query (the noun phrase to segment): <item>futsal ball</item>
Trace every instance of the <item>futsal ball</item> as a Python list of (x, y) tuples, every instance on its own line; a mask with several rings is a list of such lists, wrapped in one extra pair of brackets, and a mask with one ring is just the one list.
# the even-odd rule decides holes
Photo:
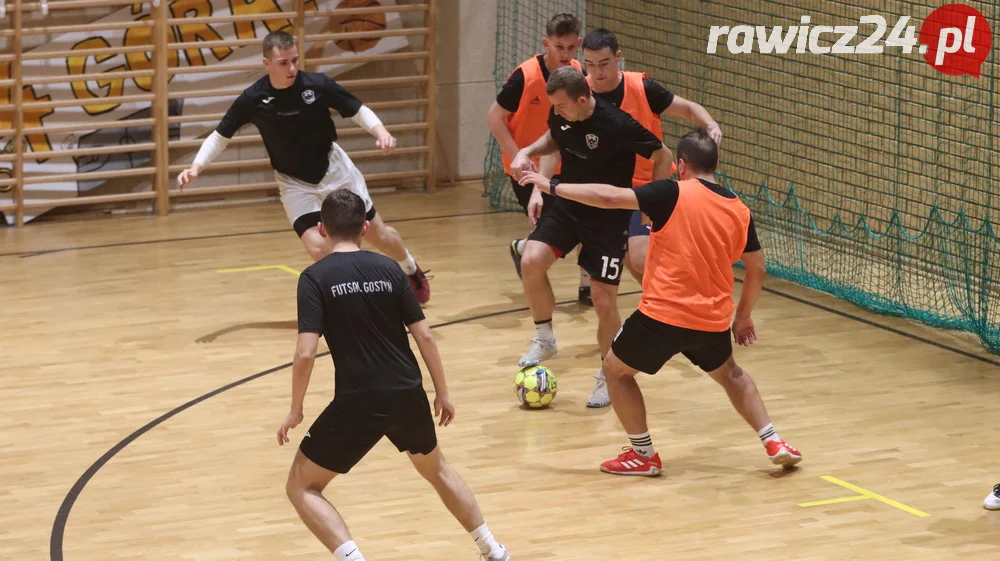
[[(347, 15), (334, 15), (331, 22), (333, 28), (339, 32), (360, 32), (384, 30), (387, 26), (386, 15), (383, 11), (382, 13), (374, 13)], [(335, 44), (343, 51), (348, 51), (356, 53), (366, 51), (374, 47), (381, 39), (376, 37), (344, 39), (337, 40)], [(334, 10), (369, 7), (382, 6), (377, 0), (342, 0)]]
[(515, 394), (520, 402), (530, 408), (542, 408), (547, 406), (555, 399), (558, 384), (554, 373), (548, 368), (542, 365), (524, 367), (516, 373), (514, 384)]

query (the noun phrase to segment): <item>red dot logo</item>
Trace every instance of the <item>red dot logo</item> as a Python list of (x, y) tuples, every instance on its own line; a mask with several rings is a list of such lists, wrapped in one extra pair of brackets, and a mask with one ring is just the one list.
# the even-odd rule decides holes
[(949, 4), (936, 9), (927, 17), (920, 28), (919, 41), (923, 46), (920, 50), (929, 64), (941, 73), (954, 76), (969, 75), (979, 78), (982, 64), (989, 56), (992, 46), (992, 31), (986, 18), (978, 11), (970, 6), (962, 4)]

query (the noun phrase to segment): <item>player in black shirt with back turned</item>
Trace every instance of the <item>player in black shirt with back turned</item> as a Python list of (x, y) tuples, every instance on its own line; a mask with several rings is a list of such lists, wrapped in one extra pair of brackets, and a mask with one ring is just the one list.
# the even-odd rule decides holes
[[(536, 335), (529, 350), (519, 361), (520, 366), (536, 365), (558, 354), (552, 327), (552, 317), (555, 301), (546, 271), (578, 244), (582, 246), (578, 262), (592, 277), (591, 296), (598, 315), (598, 342), (603, 360), (621, 323), (617, 302), (617, 293), (622, 273), (630, 211), (617, 209), (600, 209), (563, 199), (552, 200), (545, 214), (541, 216), (542, 194), (536, 188), (529, 203), (529, 216), (538, 220), (536, 228), (529, 236), (521, 261), (525, 294), (536, 326)], [(624, 111), (603, 100), (594, 97), (583, 73), (571, 67), (562, 67), (552, 72), (545, 88), (553, 106), (548, 120), (549, 132), (517, 154), (510, 169), (520, 177), (526, 171), (534, 171), (531, 158), (558, 151), (562, 162), (558, 181), (575, 182), (599, 182), (630, 189), (637, 155), (654, 161), (653, 177), (659, 179), (668, 177), (672, 155), (659, 138)], [(604, 407), (610, 404), (603, 370), (599, 370), (595, 387), (587, 403), (588, 407)]]
[(404, 274), (390, 258), (360, 249), (361, 241), (369, 229), (363, 198), (347, 190), (337, 190), (325, 197), (321, 209), (320, 233), (331, 242), (331, 253), (306, 269), (299, 277), (298, 294), (299, 333), (293, 362), (291, 410), (277, 431), (279, 446), (289, 442), (287, 432), (302, 422), (304, 401), (320, 337), (325, 337), (335, 365), (335, 392), (333, 400), (316, 419), (303, 439), (292, 465), (286, 485), (288, 497), (309, 529), (341, 561), (364, 561), (341, 516), (322, 496), (323, 489), (337, 474), (346, 474), (385, 436), (402, 452), (406, 452), (417, 471), (432, 484), (449, 510), (470, 533), (487, 561), (511, 561), (506, 549), (494, 539), (467, 484), (441, 455), (419, 365), (410, 347), (406, 329), (413, 335), (435, 386), (434, 416), (440, 415), (440, 426), (449, 425), (456, 412), (449, 398), (440, 356), (429, 325)]
[(229, 141), (241, 127), (252, 122), (260, 133), (273, 168), (287, 218), (313, 260), (319, 260), (329, 253), (328, 241), (319, 234), (320, 206), (328, 192), (346, 188), (359, 195), (366, 203), (367, 218), (371, 223), (370, 240), (373, 246), (394, 259), (406, 273), (421, 303), (429, 300), (430, 290), (426, 275), (416, 264), (397, 230), (385, 224), (373, 205), (363, 176), (337, 142), (337, 132), (329, 112), (332, 108), (342, 116), (351, 119), (376, 138), (376, 146), (388, 155), (394, 149), (396, 141), (373, 112), (353, 95), (325, 74), (299, 71), (299, 57), (294, 38), (284, 30), (268, 33), (263, 42), (263, 64), (268, 73), (244, 91), (231, 106), (215, 130), (203, 143), (191, 167), (178, 174), (178, 183), (181, 187), (197, 178), (200, 172), (225, 149)]

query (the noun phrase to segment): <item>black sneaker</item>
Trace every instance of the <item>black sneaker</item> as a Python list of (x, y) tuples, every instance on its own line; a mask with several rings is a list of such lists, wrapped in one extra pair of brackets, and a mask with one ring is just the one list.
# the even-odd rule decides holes
[(512, 260), (513, 260), (516, 271), (519, 278), (523, 278), (521, 268), (521, 255), (517, 252), (517, 247), (520, 240), (514, 240), (509, 244), (509, 249)]
[(591, 295), (591, 291), (589, 286), (580, 286), (578, 290), (578, 302), (585, 305), (589, 306), (593, 306)]

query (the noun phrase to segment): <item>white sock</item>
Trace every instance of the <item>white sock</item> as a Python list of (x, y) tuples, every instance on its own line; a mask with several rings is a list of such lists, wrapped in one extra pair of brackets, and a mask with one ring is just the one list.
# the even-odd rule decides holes
[(469, 533), (476, 543), (482, 555), (489, 557), (499, 557), (503, 552), (503, 547), (497, 542), (485, 523)]
[(536, 332), (536, 339), (553, 343), (555, 342), (554, 334), (552, 324), (552, 319), (539, 322), (535, 322)]
[(579, 287), (590, 287), (591, 278), (589, 274), (584, 270), (580, 268), (580, 282)]
[(774, 429), (773, 424), (769, 423), (769, 424), (762, 428), (758, 433), (759, 438), (765, 443), (772, 440), (776, 441), (780, 440), (780, 438)]
[(655, 454), (655, 450), (652, 444), (650, 435), (648, 431), (638, 435), (628, 435), (632, 448), (638, 453), (645, 458), (650, 458)]
[(339, 561), (365, 561), (363, 556), (360, 552), (354, 541), (348, 541), (343, 544), (334, 551), (335, 558)]
[(517, 242), (516, 250), (519, 255), (522, 255), (524, 251), (525, 246), (527, 239), (522, 239)]
[(407, 251), (407, 255), (405, 259), (399, 262), (401, 267), (407, 275), (414, 275), (417, 271), (417, 266), (411, 254)]

